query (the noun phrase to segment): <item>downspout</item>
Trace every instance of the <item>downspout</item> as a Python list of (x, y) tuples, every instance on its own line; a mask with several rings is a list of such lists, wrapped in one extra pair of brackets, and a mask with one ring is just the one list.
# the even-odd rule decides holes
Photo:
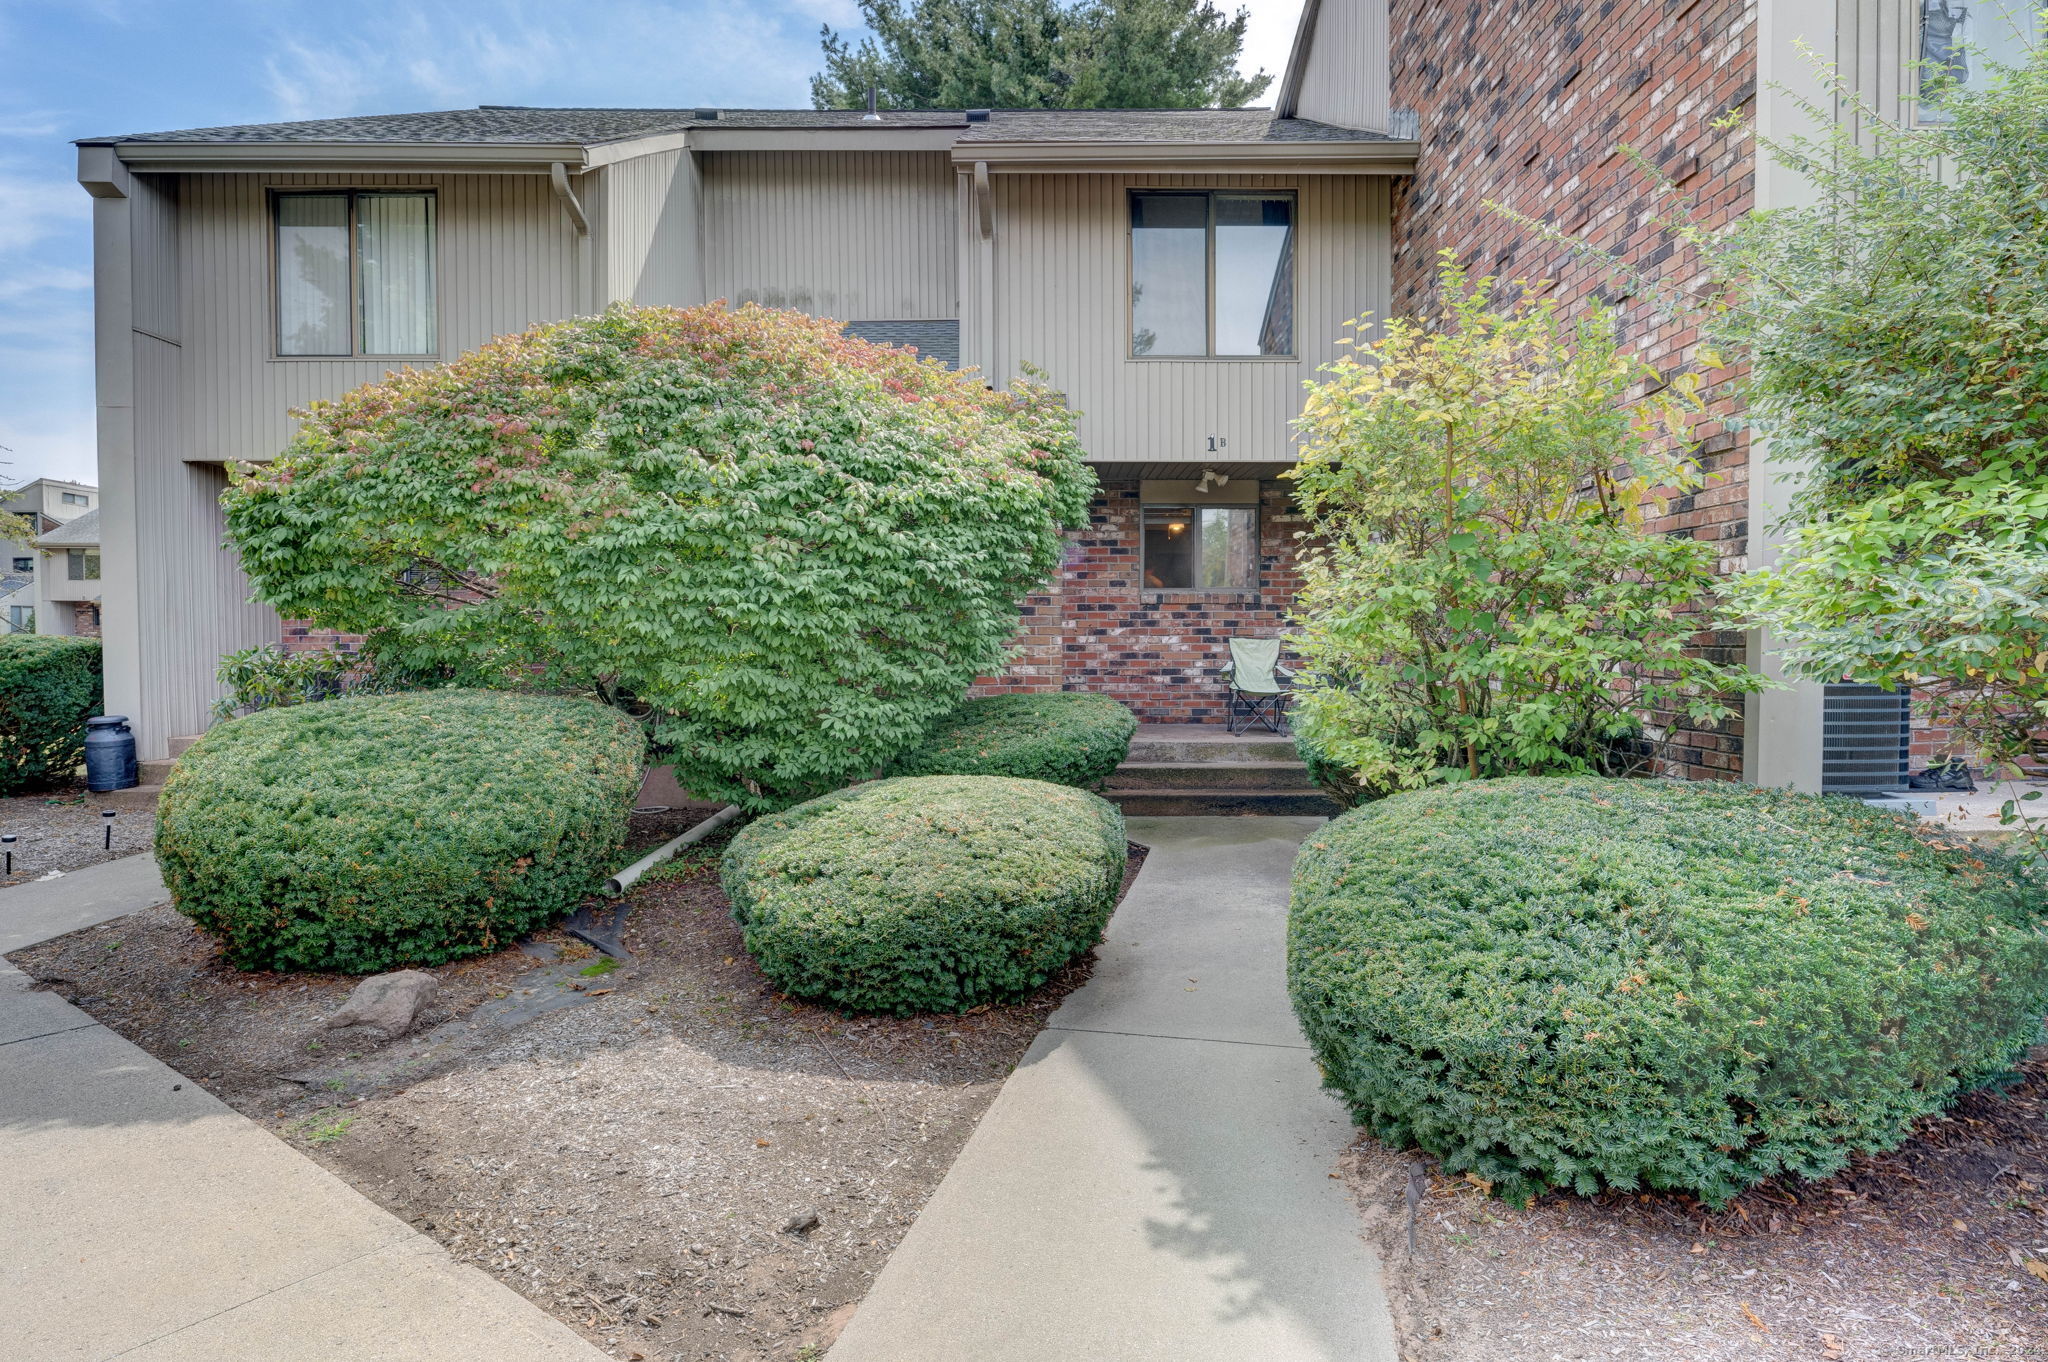
[(993, 194), (987, 161), (977, 161), (974, 165), (972, 189), (978, 230), (976, 283), (979, 338), (977, 342), (983, 377), (993, 385), (1000, 386), (1001, 376), (995, 372), (995, 342), (996, 338), (993, 248)]
[(594, 313), (600, 309), (601, 284), (598, 275), (599, 266), (591, 239), (588, 218), (570, 183), (567, 165), (562, 162), (553, 162), (549, 169), (550, 184), (577, 234), (575, 250), (580, 297), (578, 311)]

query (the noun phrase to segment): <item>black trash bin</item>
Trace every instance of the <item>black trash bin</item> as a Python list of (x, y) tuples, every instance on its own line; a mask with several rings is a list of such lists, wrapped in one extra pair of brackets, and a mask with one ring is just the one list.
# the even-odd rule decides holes
[(105, 715), (88, 718), (85, 745), (88, 789), (94, 792), (105, 792), (135, 787), (139, 782), (135, 739), (126, 716)]

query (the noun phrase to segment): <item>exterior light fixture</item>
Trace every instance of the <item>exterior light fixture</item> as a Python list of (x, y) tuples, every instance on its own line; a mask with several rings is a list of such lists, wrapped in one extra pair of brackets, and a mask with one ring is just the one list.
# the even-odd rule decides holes
[(103, 809), (100, 815), (103, 821), (104, 831), (103, 848), (111, 851), (111, 834), (113, 822), (117, 815), (117, 811), (112, 809)]
[(0, 835), (0, 847), (4, 847), (5, 865), (4, 873), (10, 877), (12, 873), (13, 847), (17, 840), (17, 835), (13, 834)]
[(1220, 473), (1213, 468), (1205, 470), (1196, 488), (1197, 494), (1208, 494), (1213, 488), (1219, 488), (1228, 484), (1230, 480), (1229, 475)]

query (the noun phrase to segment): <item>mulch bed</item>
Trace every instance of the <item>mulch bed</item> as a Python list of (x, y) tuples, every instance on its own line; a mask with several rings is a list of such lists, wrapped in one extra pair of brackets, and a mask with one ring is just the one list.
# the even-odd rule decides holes
[(104, 803), (78, 785), (40, 793), (0, 798), (0, 834), (14, 834), (12, 874), (0, 874), (0, 888), (48, 877), (52, 871), (67, 872), (150, 849), (156, 820), (152, 811), (122, 810), (112, 820), (112, 850), (105, 847), (107, 821), (100, 816)]
[[(1868, 1359), (2048, 1358), (2048, 1046), (2031, 1055), (2018, 1088), (1969, 1094), (1950, 1113), (1923, 1121), (1914, 1138), (1892, 1154), (1858, 1159), (1832, 1180), (1762, 1184), (1717, 1213), (1678, 1195), (1545, 1196), (1523, 1211), (1489, 1197), (1469, 1179), (1446, 1179), (1430, 1161), (1360, 1138), (1344, 1163), (1387, 1269), (1405, 1362), (1565, 1362), (1613, 1358), (1689, 1362), (1740, 1358), (1864, 1362)], [(1423, 1190), (1410, 1249), (1408, 1203), (1412, 1175)]]
[[(412, 1035), (384, 1045), (372, 1033), (324, 1027), (356, 981), (345, 976), (243, 973), (224, 966), (209, 941), (169, 908), (149, 910), (16, 953), (13, 963), (311, 1155), (369, 1196), (625, 1359), (797, 1359), (822, 1355), (1054, 1007), (1087, 977), (1094, 957), (1083, 957), (1027, 1000), (957, 1016), (854, 1018), (782, 997), (746, 957), (715, 872), (723, 830), (637, 890), (623, 938), (634, 959), (612, 969), (580, 942), (546, 933), (531, 946), (435, 969), (442, 995)], [(466, 1033), (506, 999), (551, 990), (576, 1002), (506, 1029)], [(635, 847), (656, 844), (707, 810), (636, 819)], [(1143, 859), (1134, 846), (1124, 887)]]

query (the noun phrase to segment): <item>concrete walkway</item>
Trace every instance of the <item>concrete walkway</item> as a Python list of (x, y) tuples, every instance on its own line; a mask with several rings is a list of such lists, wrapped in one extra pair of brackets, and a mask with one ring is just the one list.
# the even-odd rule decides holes
[[(453, 1260), (441, 1247), (170, 1069), (0, 962), (0, 1281), (0, 1357), (37, 1362), (114, 1359), (137, 1362), (598, 1362), (607, 1355), (490, 1276)], [(0, 892), (0, 950), (11, 950), (163, 901), (152, 858), (140, 855)]]
[(828, 1362), (1249, 1362), (1395, 1362), (1395, 1343), (1378, 1271), (1343, 1185), (1329, 1176), (1352, 1133), (1339, 1104), (1323, 1091), (1284, 994), (1287, 875), (1297, 846), (1322, 820), (1295, 818), (1130, 819), (1130, 836), (1152, 849), (1142, 873), (1113, 920), (1090, 983), (1066, 1000), (1010, 1079), (830, 1354)]

